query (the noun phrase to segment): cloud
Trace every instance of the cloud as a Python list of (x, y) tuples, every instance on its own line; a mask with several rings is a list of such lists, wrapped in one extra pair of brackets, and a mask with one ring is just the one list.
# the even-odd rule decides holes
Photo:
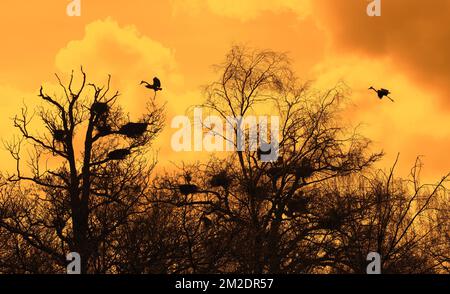
[[(408, 175), (411, 165), (417, 156), (424, 155), (423, 159), (426, 166), (424, 173), (425, 178), (433, 180), (445, 173), (450, 165), (450, 159), (447, 155), (450, 141), (450, 129), (442, 126), (450, 126), (450, 117), (434, 102), (439, 99), (439, 95), (430, 93), (401, 72), (395, 70), (396, 64), (391, 58), (374, 58), (355, 56), (332, 56), (325, 59), (312, 70), (311, 74), (315, 79), (314, 86), (320, 89), (327, 89), (341, 79), (353, 90), (344, 113), (342, 123), (354, 126), (359, 125), (358, 131), (374, 142), (373, 150), (384, 150), (386, 154), (381, 166), (388, 166), (392, 164), (398, 152), (401, 152), (401, 161), (398, 170), (404, 175)], [(379, 100), (375, 93), (368, 90), (367, 72), (371, 73), (371, 82), (375, 85), (384, 85), (389, 89), (396, 89), (391, 96), (395, 99), (395, 103), (385, 100)]]
[(112, 75), (113, 88), (119, 90), (122, 94), (120, 102), (126, 105), (128, 111), (140, 111), (150, 93), (138, 85), (141, 80), (151, 81), (155, 75), (161, 79), (166, 94), (168, 94), (167, 89), (176, 89), (182, 85), (183, 80), (177, 69), (174, 51), (158, 42), (142, 34), (133, 26), (126, 26), (122, 27), (115, 21), (109, 18), (90, 23), (86, 26), (84, 37), (80, 40), (71, 41), (57, 53), (55, 61), (57, 69), (64, 73), (68, 73), (73, 69), (77, 69), (82, 65), (92, 82), (105, 83), (108, 74)]
[(177, 115), (183, 115), (187, 107), (198, 101), (200, 95), (198, 91), (186, 91), (183, 77), (179, 71), (174, 51), (149, 37), (140, 33), (134, 26), (120, 26), (116, 21), (109, 19), (94, 22), (87, 25), (85, 29), (85, 34), (81, 40), (72, 41), (64, 48), (59, 51), (56, 57), (56, 65), (59, 71), (66, 73), (82, 65), (90, 79), (96, 82), (104, 83), (108, 74), (112, 75), (113, 89), (118, 89), (122, 94), (119, 98), (119, 103), (125, 110), (130, 112), (131, 119), (136, 119), (140, 116), (149, 98), (154, 94), (138, 84), (143, 79), (151, 82), (153, 76), (158, 76), (162, 82), (163, 91), (158, 93), (158, 99), (160, 103), (167, 101), (166, 110), (167, 116), (166, 127), (153, 144), (159, 156), (160, 165), (164, 166), (168, 164), (167, 160), (186, 160), (187, 154), (175, 154), (170, 147), (170, 138), (173, 131), (170, 127), (171, 118)]
[[(382, 1), (382, 17), (367, 17), (366, 12), (367, 1), (334, 1), (318, 0), (313, 3), (314, 17), (327, 32), (331, 38), (332, 48), (335, 54), (357, 54), (370, 58), (380, 58), (389, 57), (396, 65), (395, 69), (400, 70), (414, 79), (415, 83), (441, 93), (437, 98), (440, 104), (450, 111), (450, 101), (448, 97), (450, 90), (448, 82), (450, 75), (450, 29), (448, 23), (448, 17), (450, 13), (450, 1), (433, 1), (411, 0), (407, 1), (397, 0)], [(388, 80), (389, 72), (385, 79)]]
[(311, 13), (311, 2), (308, 0), (244, 0), (246, 1), (238, 0), (230, 0), (226, 1), (220, 0), (171, 0), (177, 12), (181, 10), (184, 12), (189, 11), (192, 13), (198, 13), (203, 9), (207, 9), (216, 14), (245, 21), (255, 19), (265, 12), (275, 12), (275, 13), (289, 10), (295, 12), (299, 17), (303, 18)]
[[(167, 103), (168, 123), (172, 115), (184, 114), (184, 108), (188, 106), (193, 97), (197, 93), (183, 94), (183, 78), (178, 69), (174, 51), (160, 43), (141, 33), (133, 26), (120, 26), (115, 20), (109, 19), (95, 21), (86, 25), (84, 35), (81, 39), (71, 41), (57, 52), (55, 59), (55, 63), (58, 74), (67, 79), (70, 73), (74, 69), (77, 84), (80, 75), (78, 69), (82, 66), (87, 74), (88, 82), (102, 85), (106, 84), (108, 73), (112, 76), (112, 90), (117, 90), (121, 93), (118, 102), (130, 115), (131, 120), (138, 119), (144, 110), (147, 101), (153, 97), (153, 93), (139, 84), (142, 79), (151, 81), (154, 76), (158, 76), (161, 80), (163, 85), (163, 91), (158, 94), (159, 105), (168, 100), (172, 103)], [(29, 91), (25, 91), (9, 86), (0, 85), (0, 98), (0, 107), (2, 111), (0, 137), (6, 140), (12, 139), (12, 134), (19, 134), (12, 126), (11, 118), (20, 111), (21, 103), (23, 98), (31, 113), (38, 106), (44, 103), (37, 97), (38, 88)], [(170, 140), (170, 131), (167, 127), (155, 143), (156, 149), (164, 150), (164, 155), (171, 156), (172, 151), (167, 144)], [(43, 84), (46, 93), (58, 95), (62, 91), (50, 74)], [(14, 162), (5, 150), (0, 150), (0, 158), (5, 159), (3, 166), (4, 170), (14, 171)], [(33, 132), (41, 134), (45, 132), (39, 119), (35, 117), (32, 127)], [(76, 146), (82, 146), (82, 142), (78, 140)], [(177, 99), (181, 95), (186, 98)], [(173, 103), (176, 99), (177, 103)]]
[(67, 46), (59, 51), (56, 57), (56, 64), (59, 69), (64, 70), (73, 66), (87, 63), (94, 70), (110, 70), (118, 73), (140, 71), (144, 69), (149, 70), (148, 66), (166, 71), (172, 71), (177, 67), (172, 50), (153, 40), (148, 37), (143, 35), (132, 25), (122, 27), (114, 20), (109, 18), (105, 20), (94, 21), (85, 27), (85, 36), (80, 40), (75, 40), (68, 43)]
[[(448, 1), (425, 2), (420, 0), (383, 0), (382, 18), (371, 18), (366, 15), (367, 1), (284, 0), (262, 1), (252, 0), (230, 1), (208, 0), (170, 0), (175, 16), (166, 18), (168, 11), (162, 11), (150, 30), (147, 20), (131, 12), (129, 18), (117, 16), (118, 21), (137, 25), (123, 25), (110, 18), (87, 24), (82, 38), (66, 43), (67, 39), (59, 38), (51, 39), (52, 49), (41, 48), (43, 52), (54, 52), (55, 48), (61, 48), (56, 55), (55, 64), (58, 71), (67, 74), (83, 65), (91, 82), (104, 83), (108, 74), (112, 74), (113, 87), (122, 93), (119, 102), (128, 111), (139, 116), (144, 104), (150, 93), (138, 85), (142, 79), (151, 80), (155, 75), (161, 78), (164, 90), (159, 98), (167, 102), (168, 124), (172, 116), (184, 114), (186, 107), (202, 99), (196, 85), (208, 83), (215, 77), (208, 65), (220, 62), (231, 43), (242, 42), (251, 46), (290, 52), (297, 71), (302, 78), (315, 78), (321, 90), (343, 79), (353, 90), (352, 100), (356, 107), (348, 110), (348, 118), (357, 123), (362, 122), (365, 134), (394, 157), (398, 151), (413, 156), (423, 154), (433, 162), (426, 167), (437, 170), (450, 164), (446, 151), (449, 147), (449, 116), (444, 109), (450, 110), (448, 78), (450, 74), (450, 27), (446, 25), (450, 5)], [(27, 93), (18, 89), (27, 86), (0, 87), (0, 97), (21, 97), (15, 100), (1, 99), (0, 104), (3, 114), (2, 125), (10, 125), (10, 117), (17, 113), (23, 96), (27, 102), (35, 101), (39, 83), (43, 80), (54, 82), (52, 75), (53, 68), (49, 67), (33, 78), (33, 88)], [(195, 158), (199, 155), (173, 154), (167, 144), (170, 140), (171, 130), (167, 127), (156, 143), (161, 149), (161, 157), (177, 160), (181, 158)], [(366, 89), (371, 86), (391, 88), (396, 104), (379, 101)], [(4, 139), (11, 131), (3, 126), (0, 136)], [(42, 64), (47, 64), (52, 57), (40, 58)], [(122, 15), (125, 11), (111, 11), (112, 15)], [(44, 68), (34, 61), (31, 68)], [(66, 37), (75, 33), (66, 29)], [(308, 75), (310, 68), (314, 66), (312, 76)], [(61, 36), (58, 26), (55, 35)], [(20, 68), (14, 62), (14, 69)], [(43, 78), (42, 72), (49, 74)], [(21, 76), (14, 79), (22, 81)]]
[[(199, 14), (206, 10), (218, 15), (234, 18), (246, 21), (261, 17), (264, 12), (281, 12), (290, 11), (297, 14), (301, 18), (307, 17), (315, 21), (317, 27), (321, 27), (328, 37), (329, 49), (333, 55), (359, 55), (363, 58), (391, 58), (395, 64), (394, 71), (402, 71), (423, 87), (440, 94), (436, 96), (437, 100), (446, 111), (450, 111), (450, 87), (448, 83), (450, 75), (450, 28), (447, 24), (450, 11), (450, 1), (434, 1), (429, 3), (422, 0), (388, 0), (382, 1), (382, 17), (370, 17), (365, 13), (369, 1), (289, 0), (262, 1), (254, 0), (239, 1), (235, 0), (226, 1), (216, 0), (172, 0), (173, 7), (176, 12), (188, 12)], [(313, 48), (316, 44), (308, 44)], [(300, 40), (294, 44), (303, 42)]]

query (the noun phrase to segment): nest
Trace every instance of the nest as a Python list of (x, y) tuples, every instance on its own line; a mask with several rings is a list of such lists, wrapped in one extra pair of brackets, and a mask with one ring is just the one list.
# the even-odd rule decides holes
[(101, 136), (105, 136), (110, 134), (112, 133), (112, 129), (111, 126), (107, 125), (103, 125), (101, 126), (97, 126), (96, 128), (98, 132)]
[(106, 114), (109, 110), (108, 104), (103, 102), (96, 102), (92, 105), (91, 110), (92, 112), (97, 115), (102, 115)]
[(229, 177), (225, 171), (223, 171), (215, 175), (211, 178), (210, 183), (212, 187), (221, 187), (226, 188), (230, 185), (232, 181)]
[(319, 221), (319, 226), (324, 229), (332, 230), (336, 230), (340, 229), (343, 223), (343, 218), (340, 214), (336, 209), (330, 209), (326, 214), (324, 218)]
[(208, 228), (212, 226), (213, 224), (212, 220), (205, 216), (202, 216), (200, 219), (200, 220), (203, 224), (206, 227), (204, 228)]
[(130, 150), (126, 149), (118, 149), (113, 151), (108, 154), (108, 159), (115, 160), (124, 160), (127, 156), (131, 154)]
[(130, 138), (134, 138), (142, 136), (147, 130), (148, 124), (149, 123), (127, 123), (120, 128), (119, 133), (126, 136)]
[(66, 132), (63, 130), (54, 130), (53, 133), (53, 137), (55, 141), (61, 142), (65, 141), (66, 137)]
[(178, 186), (179, 190), (182, 194), (186, 196), (190, 194), (194, 194), (198, 192), (198, 190), (199, 190), (197, 186), (192, 184), (183, 184)]
[(283, 176), (284, 168), (280, 167), (272, 167), (267, 170), (267, 174), (272, 178), (275, 179), (281, 178), (279, 177)]
[(295, 174), (300, 177), (304, 178), (308, 178), (311, 177), (314, 172), (314, 169), (309, 159), (303, 158), (301, 161), (299, 166), (295, 167)]
[(259, 200), (263, 200), (271, 198), (270, 197), (268, 193), (269, 193), (267, 188), (253, 185), (254, 184), (250, 184), (246, 189), (246, 193), (247, 192), (249, 196), (253, 197)]
[(298, 198), (292, 199), (287, 202), (288, 214), (288, 215), (292, 216), (295, 214), (304, 214), (308, 212), (308, 204), (309, 202), (307, 198), (301, 197), (303, 198)]

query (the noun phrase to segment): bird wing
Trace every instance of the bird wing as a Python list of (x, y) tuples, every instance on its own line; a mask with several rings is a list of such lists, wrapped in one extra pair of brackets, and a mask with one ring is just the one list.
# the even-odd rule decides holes
[(154, 82), (154, 86), (157, 88), (160, 88), (161, 87), (161, 83), (159, 79), (156, 77), (154, 77), (153, 82)]

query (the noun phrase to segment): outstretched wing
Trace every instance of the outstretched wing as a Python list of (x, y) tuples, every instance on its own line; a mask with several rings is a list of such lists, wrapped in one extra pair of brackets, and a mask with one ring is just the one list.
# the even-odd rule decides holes
[(161, 88), (161, 84), (160, 80), (156, 77), (154, 77), (153, 82), (153, 86), (156, 88)]

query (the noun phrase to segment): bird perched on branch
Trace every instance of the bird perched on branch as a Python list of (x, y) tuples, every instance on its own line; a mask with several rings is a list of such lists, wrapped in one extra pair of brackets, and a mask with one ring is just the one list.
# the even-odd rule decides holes
[(108, 159), (113, 160), (124, 160), (127, 156), (131, 154), (130, 150), (128, 149), (119, 149), (108, 153)]
[(155, 92), (160, 91), (162, 90), (161, 85), (161, 84), (160, 80), (156, 77), (154, 77), (153, 80), (153, 84), (151, 84), (145, 81), (141, 81), (141, 85), (144, 84), (146, 88), (154, 90)]
[(141, 136), (147, 131), (148, 123), (131, 123), (131, 122), (124, 125), (120, 128), (119, 133), (126, 136), (130, 138), (136, 138)]
[(370, 87), (369, 90), (371, 90), (375, 91), (380, 99), (383, 99), (383, 97), (387, 97), (389, 99), (393, 102), (395, 101), (389, 96), (391, 93), (389, 90), (385, 89), (376, 90), (374, 87)]
[(178, 188), (181, 193), (182, 194), (186, 196), (190, 194), (196, 194), (199, 190), (198, 186), (191, 184), (181, 184), (183, 185), (178, 185)]

